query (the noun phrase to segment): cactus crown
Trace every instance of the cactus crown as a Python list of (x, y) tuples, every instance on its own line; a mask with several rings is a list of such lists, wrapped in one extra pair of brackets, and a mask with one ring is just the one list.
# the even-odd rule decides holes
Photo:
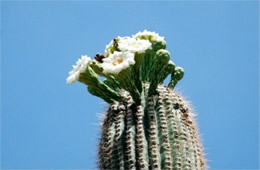
[[(156, 33), (145, 30), (136, 34), (131, 37), (118, 37), (112, 40), (106, 47), (105, 54), (97, 54), (94, 61), (87, 56), (83, 56), (77, 62), (67, 79), (68, 84), (79, 81), (87, 85), (90, 93), (103, 99), (110, 104), (109, 108), (104, 116), (102, 132), (99, 147), (99, 165), (100, 169), (108, 170), (113, 169), (129, 169), (133, 170), (138, 169), (172, 169), (177, 170), (181, 169), (190, 170), (190, 169), (203, 170), (207, 168), (203, 154), (195, 121), (191, 110), (187, 104), (173, 89), (178, 81), (182, 79), (184, 72), (181, 67), (176, 67), (174, 63), (170, 59), (170, 53), (166, 49), (166, 43), (164, 39)], [(168, 75), (172, 75), (167, 88), (161, 85)], [(99, 80), (98, 75), (105, 77), (104, 81)]]
[[(167, 76), (171, 74), (171, 79), (168, 85), (169, 88), (174, 88), (178, 81), (182, 79), (184, 72), (181, 67), (176, 67), (173, 61), (170, 60), (170, 52), (166, 50), (166, 42), (163, 37), (158, 35), (157, 33), (151, 32), (145, 30), (130, 37), (115, 37), (106, 47), (105, 54), (97, 54), (94, 60), (87, 56), (82, 56), (73, 67), (74, 68), (69, 74), (66, 82), (71, 83), (78, 81), (87, 85), (90, 93), (101, 98), (107, 102), (112, 103), (116, 101), (123, 100), (122, 90), (128, 91), (137, 105), (141, 103), (140, 99), (142, 94), (144, 84), (146, 83), (150, 84), (148, 94), (152, 96), (155, 92), (158, 85), (162, 83)], [(98, 75), (105, 77), (104, 81), (99, 80)]]

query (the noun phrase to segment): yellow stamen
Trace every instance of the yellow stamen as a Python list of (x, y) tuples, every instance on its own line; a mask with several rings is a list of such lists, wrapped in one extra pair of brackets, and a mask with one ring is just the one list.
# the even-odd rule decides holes
[(112, 65), (116, 66), (116, 65), (120, 64), (125, 60), (122, 58), (119, 58), (115, 59), (112, 63)]

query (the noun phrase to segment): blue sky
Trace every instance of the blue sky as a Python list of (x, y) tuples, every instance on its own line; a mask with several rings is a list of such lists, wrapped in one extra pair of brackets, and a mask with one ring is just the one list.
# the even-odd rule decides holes
[(53, 2), (47, 1), (36, 2), (24, 1), (1, 1), (1, 165), (2, 169), (15, 168), (31, 168), (92, 169), (96, 168), (96, 155), (100, 129), (97, 115), (103, 113), (107, 106), (102, 100), (89, 94), (83, 84), (78, 83), (71, 85), (66, 85), (65, 80), (75, 61), (83, 54), (87, 54), (93, 57), (98, 52), (103, 52), (106, 44), (114, 37), (131, 35), (145, 29), (158, 32), (167, 39), (167, 49), (171, 52), (173, 61), (185, 69), (185, 77), (176, 87), (184, 96), (191, 101), (195, 110), (207, 157), (211, 169), (259, 169), (259, 72), (259, 1), (165, 1), (161, 2), (149, 1), (135, 2), (107, 1), (57, 1)]

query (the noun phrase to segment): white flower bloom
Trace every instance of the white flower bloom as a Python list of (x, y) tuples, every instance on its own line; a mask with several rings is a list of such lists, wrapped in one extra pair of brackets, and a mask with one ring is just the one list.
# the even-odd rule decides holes
[(150, 37), (151, 35), (152, 41), (166, 41), (163, 39), (165, 38), (159, 35), (159, 34), (155, 32), (152, 32), (145, 30), (143, 32), (139, 32), (132, 36), (135, 38), (146, 37)]
[(79, 79), (80, 73), (84, 72), (86, 69), (91, 60), (91, 58), (86, 55), (82, 55), (80, 59), (78, 59), (78, 62), (77, 60), (76, 65), (73, 65), (73, 70), (69, 72), (69, 75), (66, 80), (68, 84), (69, 83), (73, 83)]
[(119, 39), (118, 44), (118, 48), (122, 51), (129, 51), (134, 53), (137, 52), (141, 53), (146, 51), (147, 49), (151, 47), (151, 43), (147, 40), (138, 39), (127, 37), (129, 38)]
[(118, 74), (120, 72), (124, 69), (128, 68), (130, 65), (134, 65), (135, 63), (134, 57), (134, 53), (128, 52), (121, 52), (115, 51), (114, 53), (109, 55), (108, 57), (103, 59), (103, 63), (101, 65), (103, 69), (103, 72), (106, 73)]

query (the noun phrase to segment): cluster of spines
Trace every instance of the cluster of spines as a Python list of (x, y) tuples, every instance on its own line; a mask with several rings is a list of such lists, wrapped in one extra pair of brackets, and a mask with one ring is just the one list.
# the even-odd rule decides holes
[[(183, 169), (187, 170), (192, 169), (201, 170), (206, 169), (205, 161), (203, 157), (202, 148), (199, 139), (199, 135), (197, 130), (195, 121), (193, 117), (190, 109), (185, 101), (177, 94), (170, 89), (160, 86), (157, 89), (156, 94), (152, 96), (144, 95), (142, 105), (136, 105), (129, 94), (125, 95), (125, 102), (116, 103), (111, 105), (106, 115), (103, 125), (103, 132), (101, 138), (99, 151), (100, 169), (174, 169)], [(148, 92), (148, 90), (143, 91)]]

